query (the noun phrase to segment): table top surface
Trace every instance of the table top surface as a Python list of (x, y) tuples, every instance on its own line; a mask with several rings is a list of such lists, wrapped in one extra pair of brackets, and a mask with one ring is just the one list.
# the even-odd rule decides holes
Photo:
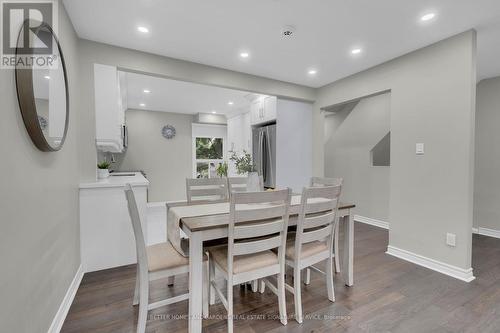
[[(210, 229), (221, 228), (226, 228), (229, 223), (229, 213), (225, 213), (223, 214), (207, 215), (201, 216), (189, 217), (181, 218), (180, 223), (181, 227), (185, 227), (192, 232), (201, 231)], [(338, 208), (339, 212), (355, 208), (355, 204), (351, 203), (346, 203), (340, 202)], [(291, 209), (290, 216), (299, 215), (295, 208), (299, 207), (301, 205), (290, 205)], [(289, 225), (294, 225), (294, 224), (291, 218)]]

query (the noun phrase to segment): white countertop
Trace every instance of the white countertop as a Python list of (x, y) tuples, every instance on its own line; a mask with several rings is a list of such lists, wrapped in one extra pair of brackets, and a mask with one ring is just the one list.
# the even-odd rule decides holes
[[(123, 187), (129, 183), (134, 186), (149, 186), (149, 181), (139, 172), (115, 172), (111, 173), (109, 177), (105, 179), (100, 179), (95, 182), (83, 183), (80, 184), (80, 189), (102, 188), (106, 188)], [(128, 176), (129, 174), (133, 174), (133, 176)]]

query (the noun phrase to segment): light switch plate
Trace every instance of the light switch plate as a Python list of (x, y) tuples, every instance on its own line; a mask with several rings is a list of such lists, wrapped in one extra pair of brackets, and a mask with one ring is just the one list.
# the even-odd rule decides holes
[(447, 233), (446, 238), (446, 244), (450, 246), (455, 247), (456, 245), (456, 235), (451, 233)]
[(416, 143), (416, 154), (419, 155), (423, 155), (424, 153), (424, 143)]

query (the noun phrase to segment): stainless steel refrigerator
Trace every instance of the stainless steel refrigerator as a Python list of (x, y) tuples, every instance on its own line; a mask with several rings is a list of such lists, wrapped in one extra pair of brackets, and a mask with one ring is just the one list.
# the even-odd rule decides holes
[(253, 146), (253, 161), (256, 166), (256, 169), (259, 174), (263, 176), (264, 182), (264, 187), (269, 188), (275, 188), (276, 184), (276, 124), (255, 128), (252, 130)]

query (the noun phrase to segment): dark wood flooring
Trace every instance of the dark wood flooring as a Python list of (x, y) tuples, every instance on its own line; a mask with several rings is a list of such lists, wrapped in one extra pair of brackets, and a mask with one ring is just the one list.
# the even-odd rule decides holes
[[(241, 288), (235, 289), (235, 313), (248, 319), (235, 321), (235, 331), (256, 333), (269, 332), (500, 332), (500, 239), (473, 235), (473, 266), (476, 280), (469, 284), (393, 257), (384, 253), (388, 242), (388, 234), (386, 230), (362, 224), (355, 223), (355, 285), (350, 288), (345, 286), (340, 274), (336, 275), (335, 289), (336, 303), (328, 302), (324, 280), (319, 274), (313, 272), (311, 284), (303, 288), (303, 310), (306, 317), (302, 326), (290, 319), (287, 326), (282, 326), (279, 321), (271, 318), (278, 314), (277, 296), (268, 291), (263, 295)], [(135, 265), (85, 274), (61, 332), (135, 332), (137, 309), (131, 305), (135, 278)], [(146, 332), (187, 332), (188, 301), (150, 311)], [(156, 281), (151, 286), (153, 299), (181, 293), (187, 289), (187, 275), (176, 278), (176, 287), (168, 288), (165, 281)], [(226, 332), (225, 312), (222, 305), (211, 306), (211, 313), (215, 318), (204, 321), (204, 332)], [(288, 314), (293, 317), (293, 296), (287, 292)]]

